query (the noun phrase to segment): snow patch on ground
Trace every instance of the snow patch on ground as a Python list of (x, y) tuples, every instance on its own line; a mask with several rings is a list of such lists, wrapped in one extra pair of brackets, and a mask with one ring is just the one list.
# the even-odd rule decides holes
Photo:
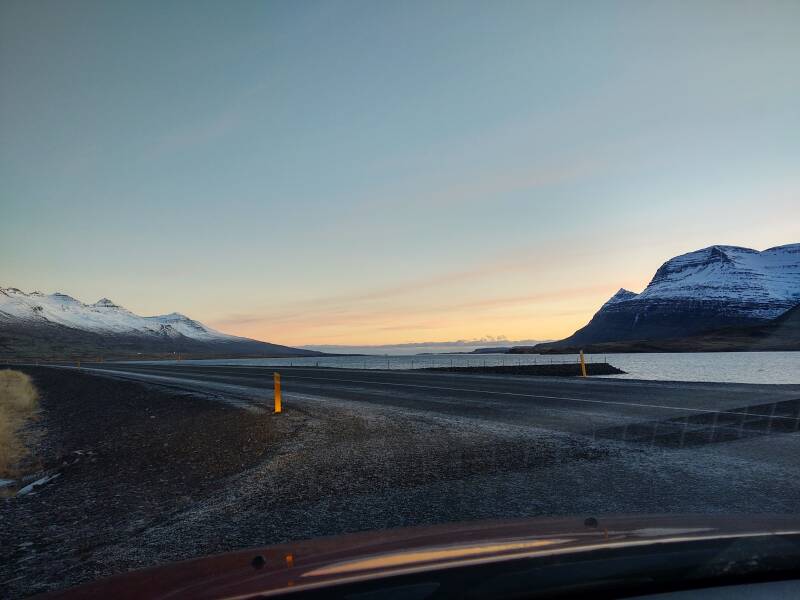
[(22, 496), (27, 495), (33, 493), (36, 488), (45, 484), (60, 476), (60, 473), (54, 473), (52, 474), (46, 475), (38, 479), (22, 488), (17, 492), (17, 496)]

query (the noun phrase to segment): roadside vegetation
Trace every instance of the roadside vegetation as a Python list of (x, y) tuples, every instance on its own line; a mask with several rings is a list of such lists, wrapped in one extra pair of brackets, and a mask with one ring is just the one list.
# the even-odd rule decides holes
[(26, 456), (28, 452), (23, 432), (24, 426), (35, 417), (38, 409), (39, 393), (28, 375), (17, 371), (7, 369), (0, 371), (0, 477), (13, 477), (16, 473), (16, 467)]

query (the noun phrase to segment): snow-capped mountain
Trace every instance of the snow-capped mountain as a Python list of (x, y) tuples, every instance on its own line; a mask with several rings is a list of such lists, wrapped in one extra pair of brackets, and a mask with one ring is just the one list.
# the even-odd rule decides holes
[(554, 347), (613, 341), (657, 339), (685, 336), (722, 327), (757, 324), (774, 319), (800, 303), (800, 244), (790, 244), (761, 251), (741, 247), (716, 245), (672, 258), (660, 267), (645, 290), (637, 294), (622, 288), (604, 304), (587, 325), (568, 338), (548, 345)]
[(673, 258), (659, 268), (649, 285), (638, 297), (639, 301), (650, 299), (704, 299), (751, 303), (754, 307), (746, 310), (753, 316), (766, 319), (775, 317), (800, 302), (800, 244), (793, 244), (768, 249), (761, 252), (746, 248), (730, 246), (714, 246)]
[(0, 288), (0, 321), (12, 319), (35, 322), (46, 321), (77, 329), (101, 333), (117, 333), (171, 336), (180, 335), (197, 340), (234, 339), (238, 338), (214, 330), (178, 313), (147, 317), (141, 317), (105, 298), (101, 299), (93, 304), (85, 304), (68, 295), (61, 293), (46, 295), (37, 292), (27, 293), (15, 288)]
[(153, 353), (158, 354), (174, 352), (208, 354), (229, 354), (308, 355), (314, 352), (276, 345), (222, 333), (179, 313), (145, 317), (137, 315), (105, 297), (92, 304), (86, 304), (64, 293), (44, 294), (37, 292), (27, 293), (15, 288), (0, 288), (0, 353), (13, 355), (22, 352), (22, 347), (51, 349), (56, 346), (64, 353), (79, 349), (95, 353), (116, 352), (123, 347), (127, 353)]

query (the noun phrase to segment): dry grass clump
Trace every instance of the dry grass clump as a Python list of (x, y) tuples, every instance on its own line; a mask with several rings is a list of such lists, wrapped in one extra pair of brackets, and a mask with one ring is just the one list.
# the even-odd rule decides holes
[(27, 449), (21, 431), (24, 425), (35, 416), (38, 406), (39, 393), (28, 375), (20, 372), (6, 369), (0, 371), (0, 477), (14, 476), (14, 468), (27, 454)]

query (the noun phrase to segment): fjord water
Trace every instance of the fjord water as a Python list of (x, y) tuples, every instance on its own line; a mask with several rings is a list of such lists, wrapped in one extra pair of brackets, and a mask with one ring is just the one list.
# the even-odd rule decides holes
[[(612, 375), (603, 377), (668, 381), (719, 382), (765, 384), (800, 384), (800, 352), (721, 352), (717, 353), (633, 353), (598, 355), (586, 355), (589, 362), (608, 362), (626, 372), (622, 375)], [(432, 354), (411, 356), (343, 356), (282, 358), (184, 360), (180, 364), (266, 366), (310, 366), (363, 369), (413, 369), (429, 367), (519, 365), (576, 362), (579, 358), (575, 355), (449, 354)]]

